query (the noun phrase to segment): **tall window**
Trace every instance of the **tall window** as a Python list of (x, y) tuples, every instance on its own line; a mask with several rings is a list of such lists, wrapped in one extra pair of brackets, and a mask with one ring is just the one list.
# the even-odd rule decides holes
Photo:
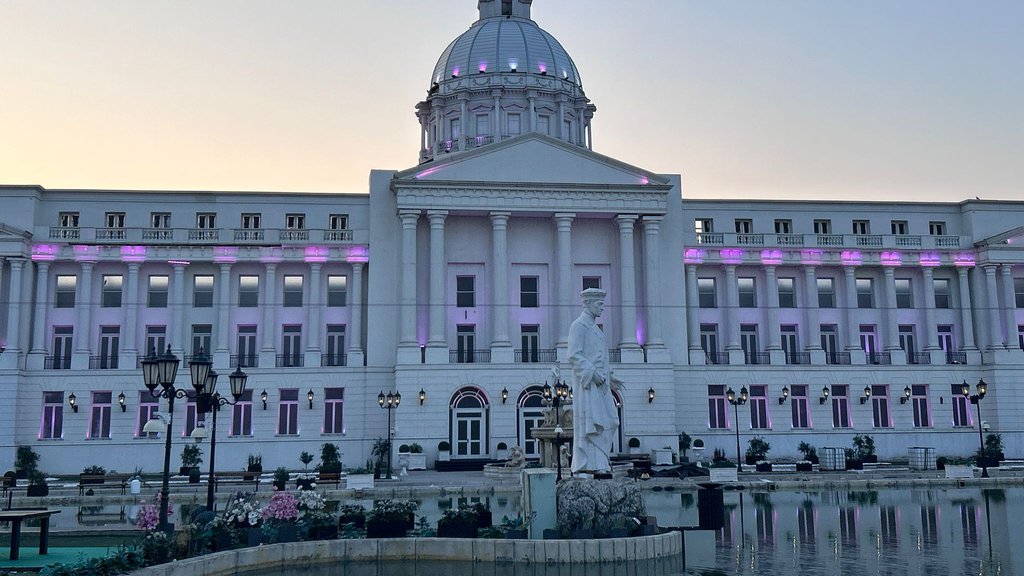
[(539, 280), (537, 276), (520, 276), (520, 306), (523, 308), (537, 308), (539, 305)]
[(152, 419), (159, 410), (159, 404), (158, 399), (155, 399), (148, 390), (139, 391), (138, 408), (138, 414), (135, 431), (135, 436), (153, 438), (159, 435), (157, 432), (144, 432), (143, 429), (147, 422)]
[(952, 398), (951, 402), (953, 414), (953, 425), (956, 427), (969, 427), (973, 426), (973, 419), (970, 407), (970, 399), (961, 395), (961, 384), (952, 384), (951, 387)]
[(192, 355), (196, 355), (201, 351), (208, 353), (212, 351), (211, 345), (212, 333), (212, 325), (208, 324), (192, 324)]
[(939, 221), (933, 221), (929, 223), (929, 234), (935, 236), (940, 236), (946, 234), (946, 223)]
[(933, 283), (935, 300), (934, 303), (935, 308), (940, 309), (950, 309), (950, 279), (934, 279)]
[(324, 365), (329, 366), (342, 366), (346, 365), (345, 350), (345, 343), (346, 325), (339, 325), (329, 324), (327, 327), (327, 357)]
[(1019, 348), (1024, 350), (1024, 324), (1020, 324), (1018, 327), (1018, 334)]
[(106, 228), (124, 228), (125, 224), (125, 212), (107, 212), (105, 215)]
[(837, 364), (839, 351), (838, 340), (838, 327), (834, 324), (822, 324), (820, 327), (820, 336), (822, 349), (824, 350), (827, 364)]
[(170, 218), (171, 214), (168, 212), (151, 212), (151, 216), (150, 227), (156, 229), (166, 229), (170, 228)]
[(157, 354), (162, 354), (166, 347), (166, 326), (161, 325), (159, 326), (147, 326), (145, 335), (146, 343), (142, 354), (147, 355), (154, 351)]
[(102, 275), (102, 295), (101, 306), (105, 308), (117, 308), (121, 307), (122, 297), (122, 293), (123, 275)]
[(757, 305), (755, 278), (751, 277), (740, 277), (738, 280), (738, 299), (739, 307), (744, 308), (755, 308)]
[(836, 384), (831, 387), (831, 396), (833, 423), (833, 428), (847, 428), (851, 427), (849, 408), (849, 386)]
[(281, 389), (280, 396), (277, 435), (298, 435), (297, 423), (298, 407), (298, 389)]
[(869, 221), (865, 220), (853, 220), (852, 225), (852, 233), (855, 235), (865, 235), (870, 234), (870, 228)]
[(892, 426), (890, 418), (890, 405), (888, 391), (890, 386), (884, 385), (872, 385), (871, 390), (872, 394), (871, 398), (873, 419), (873, 424), (875, 428), (888, 428)]
[(303, 307), (303, 276), (299, 275), (286, 275), (284, 278), (284, 292), (283, 303), (284, 307)]
[(727, 412), (726, 408), (727, 402), (724, 385), (708, 385), (709, 429), (728, 429)]
[(305, 229), (305, 214), (286, 214), (285, 223), (286, 230), (300, 230)]
[(193, 306), (196, 308), (209, 308), (213, 307), (214, 291), (214, 275), (195, 275), (193, 278)]
[(488, 114), (475, 114), (476, 132), (476, 136), (485, 136), (490, 134), (490, 119)]
[(68, 228), (77, 228), (79, 225), (79, 212), (59, 212), (59, 222), (61, 227)]
[(111, 409), (112, 393), (108, 391), (102, 392), (92, 392), (89, 438), (110, 438)]
[(257, 338), (257, 326), (253, 325), (239, 325), (237, 328), (237, 346), (236, 351), (238, 356), (237, 367), (255, 367), (257, 363), (256, 338)]
[(348, 223), (349, 219), (348, 214), (329, 214), (329, 226), (330, 230), (348, 230)]
[(537, 118), (537, 122), (536, 131), (545, 135), (550, 135), (550, 130), (549, 126), (550, 122), (550, 117), (547, 115), (539, 115)]
[(874, 325), (860, 324), (859, 329), (860, 346), (865, 351), (868, 364), (877, 364), (879, 361), (877, 338)]
[(325, 388), (325, 402), (323, 434), (341, 434), (345, 432), (343, 415), (344, 413), (344, 388)]
[(199, 229), (212, 229), (216, 228), (216, 213), (196, 213), (196, 227)]
[(118, 361), (120, 330), (120, 326), (102, 326), (100, 329), (100, 340), (99, 369), (116, 369), (118, 366)]
[(744, 355), (746, 364), (758, 364), (760, 360), (757, 338), (757, 324), (741, 324), (740, 329), (740, 342)]
[(874, 308), (874, 303), (873, 278), (856, 278), (855, 283), (856, 284), (858, 308), (863, 308), (867, 309)]
[(582, 290), (593, 288), (600, 289), (601, 287), (601, 276), (583, 276), (582, 281)]
[(913, 308), (913, 301), (912, 284), (911, 279), (907, 278), (895, 278), (896, 306), (897, 308), (906, 309)]
[(231, 436), (253, 436), (252, 419), (252, 390), (245, 390), (238, 403), (232, 407), (232, 417)]
[(182, 436), (189, 437), (196, 427), (199, 421), (199, 416), (196, 405), (194, 401), (188, 400), (185, 406), (185, 412), (184, 425), (182, 433)]
[(456, 276), (456, 305), (460, 308), (471, 308), (475, 307), (475, 276)]
[(892, 220), (891, 223), (891, 233), (894, 235), (906, 235), (908, 232), (908, 222), (901, 220)]
[(800, 428), (810, 428), (811, 426), (809, 415), (808, 385), (791, 385), (790, 400), (793, 429)]
[(698, 304), (700, 308), (717, 308), (717, 295), (715, 278), (698, 278)]
[(771, 427), (768, 412), (767, 385), (750, 385), (749, 392), (750, 420), (752, 429), (770, 429)]
[(911, 385), (911, 400), (913, 408), (914, 428), (928, 428), (932, 426), (930, 408), (928, 400), (928, 385)]
[(56, 283), (55, 304), (55, 308), (73, 308), (75, 304), (77, 280), (77, 276), (73, 275), (57, 275)]
[(700, 340), (701, 346), (705, 353), (708, 364), (718, 364), (720, 359), (718, 355), (717, 328), (717, 324), (700, 324)]
[(457, 362), (462, 363), (470, 363), (474, 362), (475, 339), (475, 325), (457, 325)]
[(303, 363), (301, 348), (302, 325), (284, 325), (282, 333), (283, 343), (282, 341), (283, 362), (281, 365), (285, 367), (301, 367)]
[(779, 308), (796, 308), (795, 278), (790, 277), (781, 277), (777, 279), (778, 290)]
[(261, 213), (243, 213), (241, 216), (241, 225), (242, 229), (251, 230), (261, 229)]
[(775, 219), (774, 224), (775, 234), (792, 234), (792, 220), (786, 219)]
[(509, 113), (507, 116), (507, 133), (510, 135), (517, 135), (521, 133), (521, 115), (518, 113)]
[(449, 132), (451, 140), (456, 140), (460, 138), (461, 132), (461, 120), (458, 118), (453, 118), (449, 120)]
[(916, 364), (920, 361), (917, 354), (914, 331), (914, 325), (898, 325), (898, 334), (900, 346), (906, 354), (909, 363)]
[(713, 219), (709, 218), (698, 218), (694, 220), (694, 226), (696, 234), (713, 233)]
[(956, 351), (953, 340), (953, 325), (937, 325), (938, 344), (946, 357), (946, 362), (949, 364), (953, 363), (952, 353)]
[(752, 233), (752, 228), (753, 228), (751, 219), (735, 219), (734, 222), (735, 232), (738, 234), (748, 234)]
[(63, 414), (64, 392), (43, 392), (43, 404), (39, 437), (42, 439), (55, 439), (62, 438)]
[(1024, 309), (1024, 277), (1016, 277), (1013, 282), (1014, 286), (1015, 298), (1015, 307), (1018, 309)]
[(328, 282), (327, 307), (342, 307), (346, 306), (347, 294), (347, 276), (341, 275), (328, 275)]
[(797, 325), (783, 325), (780, 327), (781, 335), (781, 343), (787, 364), (799, 364), (798, 348)]
[(537, 325), (521, 325), (522, 353), (522, 362), (538, 362), (539, 328)]
[(258, 307), (259, 301), (259, 276), (255, 275), (239, 275), (238, 300), (238, 307)]
[(835, 308), (836, 304), (835, 296), (834, 279), (832, 278), (817, 278), (816, 283), (818, 295), (818, 302), (819, 308)]
[(152, 308), (166, 308), (168, 301), (168, 290), (169, 280), (167, 275), (150, 275), (148, 279), (148, 286), (147, 307)]
[(57, 369), (70, 369), (72, 352), (73, 336), (73, 327), (69, 326), (54, 326), (53, 331), (53, 351), (52, 368)]
[(815, 234), (823, 235), (832, 234), (832, 229), (831, 220), (827, 219), (814, 219), (813, 222), (813, 229)]

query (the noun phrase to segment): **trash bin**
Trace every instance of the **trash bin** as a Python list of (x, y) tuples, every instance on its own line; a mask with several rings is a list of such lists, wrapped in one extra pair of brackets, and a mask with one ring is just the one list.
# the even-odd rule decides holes
[(130, 482), (130, 493), (133, 495), (137, 495), (141, 493), (141, 481), (137, 478), (133, 478)]
[(844, 471), (846, 468), (846, 462), (845, 449), (841, 447), (823, 447), (819, 456), (819, 469), (826, 471)]
[(936, 449), (932, 447), (908, 447), (908, 462), (910, 470), (933, 470), (937, 469)]

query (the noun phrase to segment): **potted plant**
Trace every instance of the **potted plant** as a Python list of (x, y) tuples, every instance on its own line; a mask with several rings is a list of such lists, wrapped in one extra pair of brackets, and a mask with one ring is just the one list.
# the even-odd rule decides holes
[(1000, 434), (988, 434), (985, 438), (984, 449), (979, 449), (977, 453), (977, 466), (985, 468), (999, 467), (1000, 460), (1005, 459), (1002, 439)]
[(249, 454), (247, 460), (247, 471), (259, 473), (262, 473), (262, 456), (259, 454)]
[(974, 477), (974, 462), (971, 458), (955, 457), (950, 457), (946, 459), (944, 470), (945, 478), (950, 479), (965, 479)]
[(688, 462), (687, 452), (690, 448), (692, 444), (692, 438), (685, 432), (680, 432), (678, 436), (678, 448), (680, 461), (684, 462)]
[(302, 462), (305, 470), (308, 470), (308, 466), (315, 458), (313, 454), (307, 451), (303, 451), (299, 456), (300, 462)]
[(390, 440), (379, 438), (375, 441), (371, 453), (377, 458), (374, 467), (375, 478), (383, 478), (388, 472), (385, 462), (388, 458), (391, 452), (391, 448), (392, 444)]
[(373, 469), (369, 467), (359, 467), (349, 471), (346, 476), (346, 489), (372, 489), (374, 486), (375, 475)]
[[(101, 477), (106, 474), (106, 470), (104, 467), (95, 465), (85, 467), (80, 475), (79, 483), (83, 485), (90, 484), (103, 484), (105, 479)], [(95, 476), (101, 476), (98, 478)]]
[(272, 483), (276, 490), (283, 491), (287, 489), (287, 483), (290, 477), (289, 471), (284, 467), (279, 467), (274, 470)]
[(18, 446), (16, 453), (15, 467), (17, 479), (23, 479), (28, 478), (29, 472), (36, 470), (38, 465), (39, 455), (29, 446)]
[(712, 461), (709, 466), (710, 480), (717, 483), (738, 481), (738, 477), (736, 464), (726, 458), (723, 450), (715, 448)]
[(438, 461), (448, 461), (450, 458), (450, 443), (446, 441), (439, 442), (437, 447), (438, 451)]
[(410, 448), (408, 444), (401, 444), (398, 449), (398, 453), (401, 454), (408, 454), (410, 450)]
[(50, 491), (46, 482), (46, 474), (38, 469), (34, 469), (29, 472), (28, 477), (29, 483), (26, 490), (26, 495), (29, 497), (40, 497), (47, 496)]
[(845, 456), (845, 470), (863, 470), (863, 461), (858, 458), (858, 454), (856, 450), (851, 448), (847, 448), (844, 450)]
[(767, 455), (770, 449), (770, 444), (762, 437), (756, 436), (748, 441), (748, 447), (745, 452), (745, 460), (748, 465), (755, 465), (760, 461), (767, 461)]
[(877, 457), (875, 453), (875, 444), (872, 436), (868, 435), (855, 435), (853, 438), (853, 443), (856, 459), (864, 463), (877, 463)]
[(367, 514), (366, 521), (367, 538), (404, 538), (408, 532), (414, 525), (414, 514), (418, 506), (415, 502), (397, 502), (390, 500), (380, 500), (375, 503), (373, 509)]
[(339, 525), (352, 524), (357, 529), (365, 529), (367, 511), (363, 506), (346, 504), (341, 506), (339, 510)]
[(803, 460), (815, 464), (819, 464), (819, 459), (815, 448), (806, 442), (800, 442), (797, 449), (803, 454)]
[(202, 462), (201, 449), (197, 444), (186, 444), (183, 448), (181, 454), (181, 465), (179, 471), (181, 475), (190, 475), (193, 469), (197, 469)]
[(639, 438), (635, 437), (631, 437), (628, 441), (629, 454), (639, 454), (640, 445), (641, 445)]
[(481, 505), (471, 505), (461, 504), (457, 508), (444, 511), (437, 524), (437, 536), (449, 538), (476, 538), (480, 529), (490, 527), (489, 521), (485, 527), (481, 513)]
[(407, 470), (426, 470), (426, 456), (423, 452), (423, 447), (419, 444), (414, 442), (409, 445), (409, 453), (407, 456)]

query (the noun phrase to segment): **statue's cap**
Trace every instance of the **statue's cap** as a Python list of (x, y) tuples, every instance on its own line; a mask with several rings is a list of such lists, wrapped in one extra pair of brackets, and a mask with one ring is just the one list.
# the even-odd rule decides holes
[(602, 300), (606, 297), (607, 293), (606, 291), (599, 288), (588, 288), (580, 292), (581, 300), (585, 302), (586, 301), (598, 299), (602, 299)]

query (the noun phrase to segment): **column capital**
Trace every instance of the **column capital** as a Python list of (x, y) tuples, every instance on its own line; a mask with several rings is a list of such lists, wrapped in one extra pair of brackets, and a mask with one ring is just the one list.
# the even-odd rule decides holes
[(657, 228), (664, 219), (664, 215), (642, 215), (642, 222), (645, 228), (649, 226)]
[(359, 260), (355, 261), (349, 261), (349, 263), (352, 267), (353, 271), (357, 272), (361, 272), (366, 262)]
[(319, 273), (322, 267), (322, 263), (320, 262), (308, 262), (311, 272)]
[(492, 223), (492, 227), (495, 229), (506, 227), (511, 216), (511, 212), (503, 211), (494, 211), (489, 214)]
[(925, 278), (933, 277), (933, 271), (931, 267), (923, 267), (921, 268), (922, 276)]
[(982, 267), (987, 275), (994, 275), (998, 267), (997, 264), (990, 263), (988, 264), (984, 264)]
[(766, 276), (774, 276), (776, 271), (776, 265), (769, 264), (763, 266)]
[(554, 213), (553, 218), (556, 222), (570, 222), (576, 218), (577, 214), (575, 213)]
[(883, 267), (883, 273), (886, 279), (889, 279), (894, 277), (894, 270), (896, 270), (892, 267)]
[(427, 215), (432, 225), (436, 224), (443, 224), (446, 218), (449, 213), (447, 210), (428, 210)]
[(802, 267), (806, 275), (808, 273), (813, 274), (816, 270), (816, 264), (803, 264)]
[(407, 209), (399, 210), (399, 215), (402, 221), (403, 227), (409, 228), (410, 227), (415, 227), (418, 220), (421, 215), (421, 210)]
[(222, 262), (218, 263), (220, 271), (223, 273), (226, 272), (230, 272), (232, 266), (232, 262)]
[(264, 265), (266, 271), (271, 273), (276, 271), (277, 263), (278, 262), (265, 262)]
[(22, 269), (24, 265), (27, 260), (24, 258), (12, 258), (8, 257), (7, 260), (11, 265), (13, 270), (17, 269), (18, 270)]
[(620, 214), (615, 217), (616, 224), (618, 224), (620, 232), (625, 231), (627, 228), (631, 230), (633, 225), (640, 216), (633, 214)]
[(1009, 263), (1005, 263), (1000, 266), (1001, 273), (1005, 276), (1011, 276), (1012, 274), (1014, 265)]
[(132, 262), (127, 262), (126, 264), (128, 268), (129, 272), (135, 272), (137, 273), (140, 267), (140, 263), (139, 262), (131, 261)]

